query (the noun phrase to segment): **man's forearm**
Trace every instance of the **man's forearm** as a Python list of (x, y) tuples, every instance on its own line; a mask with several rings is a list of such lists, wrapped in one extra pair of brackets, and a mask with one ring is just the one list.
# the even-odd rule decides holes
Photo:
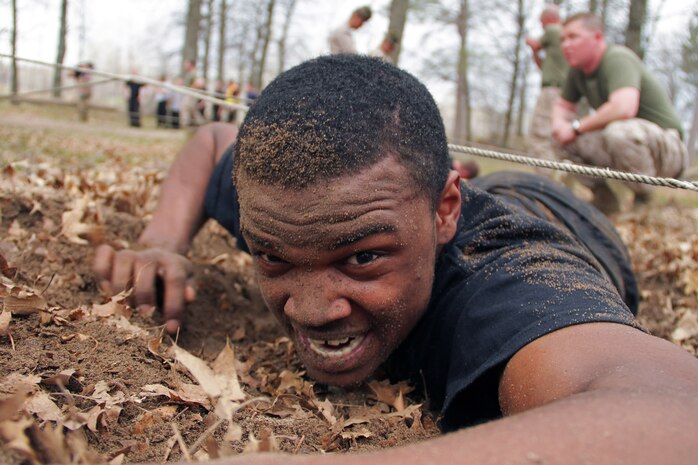
[(192, 238), (200, 228), (205, 220), (203, 206), (204, 197), (209, 180), (218, 160), (226, 148), (235, 139), (236, 129), (233, 125), (205, 125), (186, 144), (173, 164), (161, 188), (160, 197), (152, 218), (139, 239), (139, 243), (149, 246), (160, 247), (178, 253), (184, 253), (188, 248)]
[(535, 463), (548, 464), (586, 463), (603, 464), (673, 464), (692, 463), (698, 455), (698, 441), (695, 434), (698, 429), (698, 400), (690, 391), (676, 389), (663, 392), (598, 391), (580, 394), (513, 416), (409, 446), (362, 454), (314, 455), (246, 455), (242, 458), (231, 458), (214, 461), (212, 465), (258, 464), (363, 465), (378, 464), (382, 465), (439, 464), (451, 463), (470, 464)]

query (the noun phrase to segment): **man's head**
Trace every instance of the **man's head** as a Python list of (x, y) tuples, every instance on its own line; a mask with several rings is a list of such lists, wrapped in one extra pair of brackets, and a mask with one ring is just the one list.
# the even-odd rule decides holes
[(358, 29), (366, 22), (370, 19), (372, 15), (372, 9), (368, 6), (362, 6), (353, 11), (350, 17), (349, 22), (349, 26), (353, 29)]
[(408, 74), (377, 59), (352, 55), (332, 55), (307, 62), (282, 74), (264, 90), (242, 124), (235, 149), (234, 177), (239, 196), (242, 234), (252, 254), (260, 287), (266, 303), (292, 337), (309, 374), (324, 383), (353, 384), (369, 376), (411, 331), (427, 307), (431, 294), (436, 258), (441, 247), (453, 238), (460, 211), (459, 176), (450, 170), (444, 130), (436, 105), (424, 86)]
[(557, 24), (561, 22), (559, 10), (559, 6), (555, 4), (546, 4), (543, 9), (540, 16), (540, 20), (543, 27), (545, 27), (550, 24)]
[(248, 113), (240, 130), (236, 147), (236, 177), (243, 173), (260, 183), (278, 185), (285, 188), (303, 188), (319, 180), (335, 178), (356, 173), (393, 154), (412, 176), (414, 187), (436, 204), (449, 171), (449, 160), (446, 136), (439, 110), (425, 86), (411, 75), (377, 59), (352, 55), (330, 55), (306, 62), (282, 74), (267, 87)]
[(588, 74), (594, 71), (598, 66), (607, 47), (604, 35), (604, 31), (603, 22), (595, 15), (591, 13), (578, 13), (566, 19), (563, 24), (562, 41), (561, 47), (566, 60), (572, 68), (578, 69)]
[(381, 43), (380, 47), (383, 52), (386, 56), (390, 56), (395, 48), (395, 47), (399, 40), (394, 34), (388, 34), (386, 35)]

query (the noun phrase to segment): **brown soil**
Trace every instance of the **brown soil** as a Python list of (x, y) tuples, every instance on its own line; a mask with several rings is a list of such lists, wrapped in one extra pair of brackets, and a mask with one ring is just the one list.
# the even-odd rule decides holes
[[(237, 360), (234, 364), (243, 392), (231, 421), (220, 421), (211, 402), (210, 386), (173, 352), (174, 341), (162, 335), (160, 314), (144, 317), (130, 310), (123, 299), (100, 295), (90, 269), (94, 244), (105, 241), (125, 248), (134, 243), (156, 201), (157, 187), (172, 155), (153, 161), (151, 149), (143, 150), (143, 163), (134, 164), (114, 155), (127, 144), (129, 157), (137, 157), (139, 151), (123, 141), (102, 142), (103, 159), (98, 163), (54, 156), (45, 138), (63, 139), (53, 132), (41, 140), (31, 141), (36, 121), (22, 125), (13, 120), (14, 127), (0, 129), (5, 159), (28, 161), (0, 166), (0, 248), (2, 276), (0, 295), (4, 310), (0, 324), (0, 464), (65, 462), (86, 463), (108, 460), (129, 463), (199, 459), (274, 448), (293, 453), (364, 451), (412, 443), (438, 434), (434, 416), (418, 407), (422, 400), (409, 393), (403, 401), (404, 386), (376, 382), (348, 391), (316, 385), (306, 378), (290, 344), (263, 307), (246, 255), (234, 250), (234, 240), (217, 225), (210, 224), (197, 236), (191, 255), (199, 282), (198, 299), (189, 306), (187, 322), (176, 344), (218, 371), (213, 362), (229, 340)], [(643, 290), (640, 320), (654, 333), (680, 344), (695, 355), (698, 344), (698, 208), (664, 205), (645, 208), (617, 218), (618, 227), (631, 249)], [(173, 138), (160, 144), (176, 148), (182, 140)], [(81, 147), (81, 141), (73, 141), (64, 148)]]

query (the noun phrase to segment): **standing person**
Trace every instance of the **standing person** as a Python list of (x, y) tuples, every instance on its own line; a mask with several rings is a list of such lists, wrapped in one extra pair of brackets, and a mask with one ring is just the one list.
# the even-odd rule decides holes
[[(215, 80), (214, 95), (217, 99), (224, 99), (226, 95), (225, 92), (223, 81), (219, 80)], [(223, 107), (217, 103), (212, 104), (212, 113), (211, 117), (212, 121), (217, 122), (222, 120), (222, 115)]]
[(386, 34), (380, 45), (369, 54), (369, 56), (380, 58), (389, 63), (393, 63), (392, 53), (398, 41), (398, 38), (391, 34)]
[[(240, 103), (238, 97), (240, 93), (240, 87), (238, 83), (234, 80), (230, 79), (226, 88), (225, 94), (225, 98), (227, 102), (231, 103), (236, 104)], [(233, 108), (227, 108), (227, 114), (226, 121), (229, 123), (236, 121), (237, 114), (237, 110)]]
[[(126, 88), (128, 89), (127, 100), (127, 108), (129, 119), (129, 123), (131, 127), (141, 127), (140, 102), (140, 91), (146, 85), (135, 80), (130, 80), (125, 83)], [(132, 75), (137, 75), (138, 74), (136, 70), (132, 70)]]
[(78, 90), (78, 96), (77, 105), (79, 120), (86, 123), (88, 120), (89, 102), (91, 98), (92, 92), (90, 81), (92, 80), (92, 74), (88, 71), (94, 69), (92, 62), (82, 62), (77, 65), (77, 70), (73, 71), (72, 76), (79, 85)]
[[(689, 164), (688, 152), (682, 141), (682, 128), (681, 123), (665, 91), (633, 51), (621, 45), (607, 44), (602, 21), (592, 13), (579, 13), (567, 19), (563, 25), (562, 50), (571, 68), (561, 95), (555, 106), (553, 120), (553, 135), (562, 147), (562, 156), (575, 162), (653, 176), (678, 177)], [(618, 200), (605, 181), (594, 178), (580, 177), (580, 181), (593, 191), (593, 203), (609, 214), (620, 209)], [(628, 186), (635, 192), (635, 202), (645, 203), (649, 200), (651, 186), (634, 183)], [(584, 96), (596, 112), (580, 119), (576, 115), (576, 103)]]
[[(182, 95), (180, 114), (180, 125), (185, 128), (196, 126), (203, 124), (205, 120), (199, 112), (198, 103), (198, 99), (196, 97), (187, 95)], [(202, 79), (197, 79), (196, 64), (191, 60), (185, 60), (184, 67), (185, 72), (182, 78), (183, 85), (189, 88), (193, 88), (200, 85)]]
[(555, 104), (560, 94), (560, 89), (564, 83), (568, 69), (568, 65), (562, 53), (561, 42), (562, 25), (558, 6), (554, 4), (546, 4), (540, 16), (540, 22), (544, 31), (540, 38), (526, 37), (526, 43), (531, 49), (535, 63), (541, 71), (541, 88), (531, 120), (529, 128), (529, 156), (546, 160), (557, 160), (552, 133), (552, 115)]
[[(156, 119), (158, 128), (166, 128), (169, 126), (168, 119), (168, 89), (163, 86), (158, 86), (155, 91), (156, 111)], [(164, 74), (160, 76), (160, 82), (166, 82), (166, 77)]]
[(181, 324), (185, 301), (195, 298), (187, 253), (193, 237), (208, 218), (214, 218), (238, 238), (237, 245), (250, 253), (263, 300), (293, 341), (295, 351), (312, 379), (330, 385), (355, 386), (385, 368), (394, 380), (410, 379), (440, 413), (440, 427), (450, 434), (409, 446), (353, 455), (280, 456), (257, 454), (222, 458), (215, 464), (337, 464), (385, 465), (428, 464), (628, 463), (636, 465), (692, 463), (698, 454), (698, 360), (680, 347), (642, 331), (633, 318), (638, 296), (627, 252), (608, 219), (564, 188), (546, 179), (526, 173), (495, 174), (464, 184), (450, 167), (447, 140), (439, 110), (425, 86), (411, 75), (377, 59), (355, 55), (333, 55), (311, 60), (283, 73), (265, 88), (249, 111), (238, 133), (235, 126), (216, 122), (200, 129), (182, 150), (164, 182), (157, 207), (136, 248), (117, 251), (104, 244), (96, 252), (95, 267), (102, 287), (115, 293), (133, 286), (136, 303), (144, 311), (156, 304), (155, 281), (163, 282), (165, 330), (175, 334)]
[(346, 23), (338, 27), (331, 32), (328, 39), (331, 54), (346, 53), (357, 53), (353, 38), (353, 31), (362, 27), (364, 23), (368, 21), (372, 15), (372, 9), (368, 6), (362, 6), (353, 11), (350, 17)]
[[(169, 90), (167, 98), (169, 109), (169, 127), (173, 129), (179, 129), (181, 126), (181, 108), (184, 95), (173, 90)], [(183, 86), (183, 80), (181, 77), (177, 77), (174, 81), (175, 86)]]

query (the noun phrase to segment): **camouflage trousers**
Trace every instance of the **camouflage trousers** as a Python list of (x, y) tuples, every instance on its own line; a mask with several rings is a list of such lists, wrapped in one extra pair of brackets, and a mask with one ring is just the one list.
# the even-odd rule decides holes
[[(651, 176), (668, 177), (679, 177), (689, 164), (688, 152), (676, 129), (665, 129), (647, 120), (636, 118), (611, 123), (601, 130), (585, 133), (577, 137), (575, 141), (559, 148), (561, 157), (572, 162)], [(592, 189), (606, 183), (603, 179), (580, 176), (579, 181), (584, 185)], [(636, 193), (649, 193), (651, 186), (638, 183), (628, 183), (628, 187)]]
[(560, 90), (555, 87), (542, 87), (538, 97), (534, 111), (532, 115), (528, 133), (528, 150), (529, 156), (540, 159), (554, 161), (559, 159), (555, 149), (554, 142), (552, 136), (552, 112), (556, 101), (560, 94)]

